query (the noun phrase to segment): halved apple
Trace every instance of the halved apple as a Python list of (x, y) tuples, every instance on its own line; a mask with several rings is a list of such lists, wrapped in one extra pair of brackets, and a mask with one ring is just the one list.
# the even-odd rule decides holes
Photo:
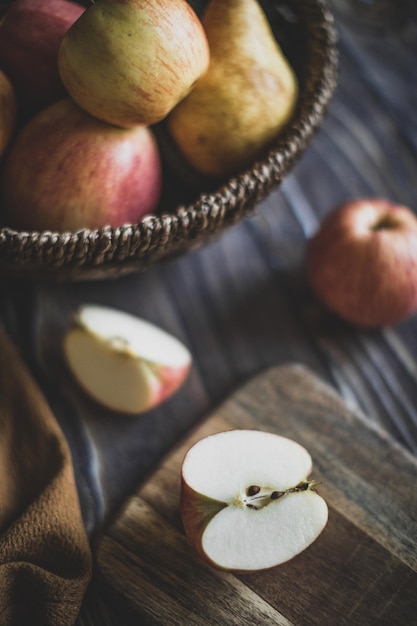
[(74, 322), (65, 335), (63, 347), (65, 357), (71, 371), (79, 383), (92, 398), (101, 404), (113, 410), (130, 414), (141, 413), (155, 407), (178, 390), (188, 374), (191, 364), (191, 356), (188, 350), (180, 341), (161, 329), (150, 323), (123, 311), (96, 305), (84, 305), (77, 312)]
[(326, 503), (316, 492), (317, 482), (306, 480), (312, 469), (312, 457), (303, 447), (294, 441), (276, 434), (253, 430), (231, 430), (212, 435), (200, 440), (187, 453), (183, 462), (181, 476), (181, 514), (185, 531), (190, 543), (207, 562), (219, 568), (231, 571), (252, 571), (270, 568), (289, 560), (309, 546), (320, 534), (327, 522), (328, 510)]

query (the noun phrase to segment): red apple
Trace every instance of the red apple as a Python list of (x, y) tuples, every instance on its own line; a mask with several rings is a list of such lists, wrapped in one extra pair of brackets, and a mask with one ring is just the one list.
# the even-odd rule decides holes
[(5, 161), (0, 187), (0, 193), (7, 226), (28, 230), (76, 230), (84, 227), (91, 228), (135, 223), (156, 207), (160, 195), (162, 179), (160, 158), (156, 142), (149, 128), (141, 125), (131, 129), (122, 129), (100, 122), (78, 107), (71, 99), (67, 98), (51, 105), (30, 120), (17, 136)]
[(347, 202), (329, 215), (307, 246), (306, 262), (309, 281), (314, 292), (330, 309), (349, 322), (365, 327), (381, 327), (395, 324), (408, 317), (417, 310), (417, 218), (409, 208), (380, 198), (371, 198)]
[(78, 311), (73, 324), (66, 333), (63, 346), (64, 355), (71, 372), (82, 387), (94, 400), (110, 409), (128, 414), (136, 414), (152, 409), (175, 393), (185, 380), (191, 365), (191, 354), (179, 340), (150, 323), (123, 311), (96, 305), (84, 305)]
[(16, 106), (16, 98), (14, 89), (8, 77), (0, 69), (0, 157), (2, 157), (10, 143), (15, 129), (17, 112)]
[(16, 90), (19, 106), (25, 116), (31, 115), (50, 103), (65, 96), (66, 94), (58, 72), (57, 59), (60, 43), (66, 31), (86, 9), (80, 5), (70, 0), (13, 0), (0, 23), (0, 66), (8, 75)]

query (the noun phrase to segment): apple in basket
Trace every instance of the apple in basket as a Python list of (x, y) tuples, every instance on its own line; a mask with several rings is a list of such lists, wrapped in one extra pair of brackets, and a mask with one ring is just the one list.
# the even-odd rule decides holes
[(192, 88), (194, 84), (207, 69), (209, 61), (209, 48), (204, 30), (198, 17), (186, 0), (100, 0), (90, 6), (66, 33), (62, 41), (58, 57), (58, 66), (62, 80), (70, 96), (83, 108), (103, 121), (124, 127), (140, 124), (151, 125), (163, 119), (169, 112)]
[(0, 193), (4, 215), (3, 223), (10, 227), (26, 230), (74, 231), (83, 228), (96, 228), (108, 225), (117, 226), (126, 223), (136, 223), (146, 214), (154, 210), (159, 200), (162, 184), (162, 175), (159, 151), (151, 130), (143, 125), (128, 129), (117, 128), (99, 121), (78, 107), (69, 97), (57, 102), (42, 110), (23, 127), (15, 139), (5, 160), (0, 186)]
[(328, 512), (326, 503), (316, 491), (317, 483), (307, 480), (312, 468), (312, 460), (307, 450), (293, 440), (271, 433), (253, 430), (232, 430), (218, 433), (202, 439), (189, 449), (183, 461), (181, 473), (181, 515), (185, 531), (190, 543), (202, 558), (212, 565), (225, 570), (245, 572), (270, 568), (289, 560), (309, 546), (320, 534), (327, 522)]
[(417, 217), (409, 208), (382, 198), (369, 198), (346, 202), (329, 214), (307, 246), (306, 263), (309, 282), (316, 295), (331, 310), (347, 321), (362, 327), (381, 327), (398, 323), (409, 316), (417, 310)]
[(176, 338), (151, 323), (123, 311), (96, 305), (84, 305), (78, 310), (73, 323), (64, 337), (63, 349), (65, 358), (71, 372), (87, 394), (97, 402), (112, 410), (129, 414), (135, 414), (150, 410), (165, 400), (178, 390), (187, 377), (191, 364), (191, 355), (185, 346)]
[(62, 38), (67, 30), (85, 10), (83, 6), (70, 0), (14, 0), (9, 5), (0, 23), (0, 66), (7, 74), (16, 90), (20, 110), (26, 119), (45, 106), (65, 96), (66, 93), (59, 75), (57, 61), (58, 51)]

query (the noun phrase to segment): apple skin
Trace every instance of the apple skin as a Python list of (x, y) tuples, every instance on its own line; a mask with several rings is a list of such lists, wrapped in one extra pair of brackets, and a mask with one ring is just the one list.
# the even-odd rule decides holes
[(69, 97), (51, 105), (30, 120), (17, 136), (5, 160), (3, 173), (0, 184), (0, 195), (4, 212), (3, 221), (10, 227), (27, 230), (41, 230), (72, 231), (83, 228), (100, 228), (108, 225), (115, 227), (127, 223), (135, 223), (156, 208), (160, 195), (162, 183), (161, 162), (156, 142), (150, 129), (144, 126), (127, 129), (117, 128), (100, 122), (78, 107)]
[(0, 66), (9, 77), (16, 91), (19, 111), (25, 120), (42, 108), (66, 95), (58, 70), (57, 59), (60, 43), (66, 31), (86, 9), (72, 0), (13, 0), (0, 23)]
[(15, 91), (10, 81), (4, 72), (0, 70), (0, 158), (2, 158), (11, 142), (16, 127), (17, 111), (17, 105)]
[(350, 323), (366, 328), (377, 328), (396, 324), (413, 314), (417, 309), (417, 218), (409, 208), (382, 198), (365, 198), (344, 203), (326, 218), (313, 238), (307, 243), (306, 258), (307, 276), (313, 292), (328, 308)]
[(158, 383), (154, 386), (149, 408), (153, 408), (162, 403), (174, 394), (183, 384), (189, 373), (191, 364), (191, 359), (188, 364), (182, 367), (155, 366), (154, 369), (155, 378), (157, 379)]
[(70, 96), (84, 109), (99, 119), (118, 126), (127, 127), (138, 124), (152, 125), (163, 119), (181, 99), (188, 94), (193, 85), (206, 70), (209, 62), (209, 50), (206, 36), (200, 21), (189, 4), (184, 0), (100, 0), (90, 6), (64, 36), (59, 50), (58, 63), (61, 78)]
[(218, 512), (227, 506), (226, 504), (195, 492), (182, 477), (181, 484), (180, 505), (181, 517), (183, 525), (188, 541), (193, 548), (202, 559), (217, 568), (220, 567), (210, 560), (202, 548), (202, 538), (207, 525)]
[(157, 366), (154, 367), (154, 383), (151, 388), (151, 391), (148, 403), (134, 412), (136, 413), (148, 411), (153, 409), (163, 403), (176, 393), (181, 387), (185, 381), (190, 371), (191, 362), (185, 366), (174, 368), (175, 367)]

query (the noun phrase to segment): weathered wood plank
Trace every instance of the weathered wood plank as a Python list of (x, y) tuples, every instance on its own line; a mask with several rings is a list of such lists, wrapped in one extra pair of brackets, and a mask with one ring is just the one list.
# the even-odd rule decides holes
[(282, 626), (290, 626), (290, 622), (259, 595), (257, 591), (248, 589), (247, 585), (229, 573), (219, 572), (203, 563), (191, 550), (183, 534), (167, 521), (140, 497), (136, 497), (131, 502), (125, 515), (120, 518), (100, 544), (100, 568), (104, 576), (112, 581), (116, 589), (124, 594), (136, 607), (140, 615), (153, 619), (152, 623), (170, 626), (199, 626), (211, 624), (238, 624), (242, 626), (253, 626), (256, 617), (256, 624), (268, 626), (274, 624)]

